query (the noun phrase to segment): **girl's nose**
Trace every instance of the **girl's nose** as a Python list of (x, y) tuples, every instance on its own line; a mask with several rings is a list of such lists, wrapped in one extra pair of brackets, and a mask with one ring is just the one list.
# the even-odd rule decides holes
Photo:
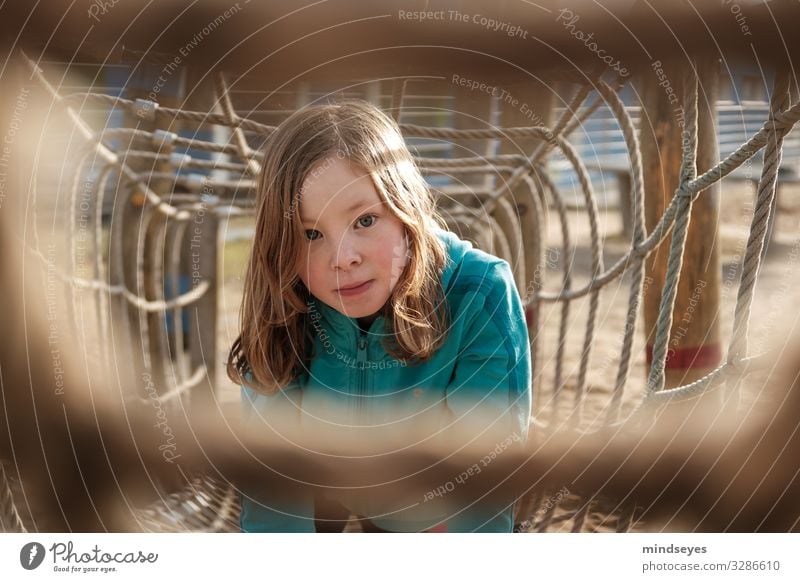
[(356, 242), (350, 237), (345, 236), (342, 239), (333, 257), (332, 268), (342, 270), (348, 270), (361, 263), (361, 255)]

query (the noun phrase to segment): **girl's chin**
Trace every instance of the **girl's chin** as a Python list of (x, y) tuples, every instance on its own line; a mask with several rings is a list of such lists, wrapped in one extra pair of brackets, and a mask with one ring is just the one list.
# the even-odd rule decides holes
[(379, 308), (375, 309), (363, 309), (364, 306), (354, 305), (353, 306), (340, 303), (332, 305), (328, 305), (343, 315), (352, 319), (356, 319), (362, 322), (366, 321), (371, 322), (378, 317), (386, 314), (390, 303), (388, 298), (385, 303)]

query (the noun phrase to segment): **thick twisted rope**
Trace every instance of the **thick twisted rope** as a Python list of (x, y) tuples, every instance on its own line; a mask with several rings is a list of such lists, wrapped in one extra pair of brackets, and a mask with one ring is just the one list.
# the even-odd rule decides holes
[(224, 113), (228, 119), (233, 131), (235, 143), (241, 158), (247, 161), (247, 167), (251, 176), (258, 176), (261, 171), (261, 165), (253, 158), (253, 153), (248, 144), (243, 130), (241, 126), (238, 122), (241, 120), (236, 113), (230, 97), (230, 93), (223, 73), (219, 73), (217, 78), (218, 88), (218, 100), (222, 105)]
[(687, 188), (687, 184), (696, 174), (697, 138), (698, 122), (697, 101), (698, 85), (695, 71), (693, 66), (684, 78), (684, 101), (685, 125), (682, 152), (683, 157), (680, 172), (679, 185), (675, 195), (679, 204), (676, 215), (676, 222), (672, 236), (664, 285), (660, 304), (653, 349), (653, 357), (646, 388), (647, 392), (658, 392), (664, 387), (667, 349), (673, 318), (673, 313), (691, 213), (692, 201), (692, 194)]
[(782, 130), (788, 133), (800, 119), (800, 100), (790, 108), (780, 113), (775, 114), (773, 118), (764, 123), (761, 129), (724, 160), (695, 179), (689, 185), (689, 191), (699, 193), (731, 173), (761, 150), (768, 142), (775, 131)]
[(110, 295), (117, 295), (122, 297), (133, 306), (145, 312), (153, 313), (188, 306), (200, 299), (208, 290), (210, 283), (205, 280), (201, 281), (190, 291), (179, 295), (169, 300), (148, 300), (130, 290), (124, 285), (112, 285), (99, 280), (86, 279), (66, 274), (61, 270), (53, 267), (52, 262), (38, 250), (26, 245), (28, 252), (34, 257), (38, 258), (43, 264), (52, 268), (61, 281), (76, 288), (101, 291)]
[[(643, 259), (664, 240), (671, 230), (674, 222), (680, 199), (677, 195), (672, 200), (651, 233), (640, 244), (632, 246), (627, 253), (602, 274), (581, 288), (565, 292), (554, 293), (542, 292), (537, 299), (551, 302), (566, 299), (574, 299), (587, 295), (595, 289), (606, 285), (624, 273), (634, 263), (633, 259)], [(772, 127), (789, 131), (800, 119), (800, 100), (782, 114), (777, 114), (772, 122), (765, 122), (764, 126), (749, 140), (724, 160), (686, 185), (685, 192), (693, 195), (700, 194), (711, 185), (725, 177), (755, 155), (767, 142)]]
[(747, 341), (750, 311), (763, 250), (771, 210), (776, 193), (776, 183), (782, 155), (782, 143), (788, 128), (778, 128), (774, 123), (775, 116), (788, 106), (790, 77), (785, 71), (775, 78), (770, 105), (770, 118), (768, 124), (773, 123), (771, 137), (766, 144), (761, 176), (745, 254), (735, 310), (732, 337), (729, 349), (729, 360), (739, 359), (747, 355)]
[[(735, 376), (740, 376), (743, 369), (753, 370), (752, 362), (761, 362), (765, 360), (764, 355), (753, 358), (747, 357), (747, 329), (749, 316), (769, 218), (769, 214), (774, 196), (783, 138), (788, 131), (786, 126), (776, 123), (773, 128), (775, 138), (770, 142), (774, 147), (765, 150), (764, 165), (758, 191), (756, 206), (743, 262), (742, 279), (739, 289), (735, 311), (733, 332), (726, 362), (708, 375), (694, 383), (657, 394), (649, 394), (644, 401), (649, 404), (696, 398), (700, 394), (709, 389), (720, 385), (723, 380), (727, 380), (732, 394), (729, 395), (731, 406), (735, 407), (738, 397), (738, 388), (733, 380)], [(770, 108), (772, 120), (781, 117), (780, 109), (785, 107), (788, 101), (788, 75), (782, 73), (776, 77)]]
[[(45, 79), (41, 69), (22, 52), (23, 59), (28, 65), (33, 75), (49, 94), (55, 103), (64, 106), (65, 111), (81, 134), (95, 149), (99, 156), (107, 163), (114, 165), (120, 173), (129, 179), (135, 180), (135, 174), (131, 168), (121, 161), (119, 157), (103, 144), (89, 127), (72, 108), (67, 105), (52, 85)], [(165, 202), (143, 182), (137, 182), (147, 200), (167, 216), (180, 217), (185, 216), (174, 207)]]
[[(617, 92), (602, 81), (598, 85), (598, 89), (616, 118), (622, 130), (629, 155), (631, 169), (632, 201), (634, 206), (633, 215), (633, 247), (641, 243), (645, 237), (644, 194), (644, 183), (640, 144), (633, 121)], [(626, 317), (619, 365), (612, 396), (606, 419), (607, 424), (614, 423), (618, 419), (624, 388), (627, 383), (632, 355), (632, 347), (643, 287), (644, 269), (644, 259), (634, 258)]]
[[(585, 388), (589, 362), (594, 341), (599, 303), (599, 289), (590, 294), (587, 320), (577, 382), (575, 389), (575, 401), (569, 421), (572, 427), (577, 427), (580, 422), (584, 404)], [(573, 153), (570, 149), (564, 152), (567, 158), (579, 169), (578, 176), (582, 191), (589, 221), (590, 231), (592, 278), (602, 272), (603, 266), (598, 221), (598, 211), (596, 200), (588, 173), (580, 158), (576, 156), (574, 161), (570, 159)]]
[(136, 101), (119, 97), (89, 92), (91, 93), (75, 93), (63, 96), (62, 99), (65, 104), (77, 104), (82, 106), (87, 103), (92, 103), (112, 107), (119, 107), (139, 117), (152, 117), (159, 120), (168, 121), (185, 120), (201, 124), (220, 125), (231, 127), (237, 127), (243, 130), (261, 133), (271, 133), (276, 127), (260, 123), (250, 119), (242, 118), (235, 114), (203, 112), (197, 112), (176, 108), (164, 107), (155, 102), (141, 99)]
[[(541, 184), (548, 194), (557, 212), (560, 224), (564, 265), (561, 285), (563, 289), (570, 289), (572, 284), (572, 266), (574, 255), (569, 230), (569, 224), (566, 206), (561, 195), (547, 174), (537, 169), (534, 174), (536, 181), (530, 176), (524, 176), (531, 189), (536, 188)], [(557, 401), (562, 385), (564, 354), (571, 301), (567, 300), (561, 302), (558, 336), (555, 359), (555, 369), (553, 381), (553, 401), (550, 405), (550, 417), (549, 422), (552, 426), (557, 420), (558, 410)], [(525, 306), (528, 307), (536, 302), (533, 294), (525, 299)], [(540, 281), (544, 277), (544, 273), (536, 273)]]

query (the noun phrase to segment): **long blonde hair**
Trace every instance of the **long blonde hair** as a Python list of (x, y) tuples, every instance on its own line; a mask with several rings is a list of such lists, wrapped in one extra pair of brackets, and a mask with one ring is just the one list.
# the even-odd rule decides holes
[(384, 311), (389, 329), (383, 341), (385, 350), (394, 358), (414, 364), (427, 360), (445, 341), (448, 315), (441, 285), (441, 274), (446, 258), (444, 246), (433, 231), (434, 227), (445, 228), (428, 187), (415, 165), (396, 123), (371, 104), (357, 99), (299, 109), (284, 121), (268, 139), (258, 187), (255, 236), (246, 272), (240, 318), (241, 334), (232, 345), (227, 362), (227, 375), (235, 383), (249, 386), (264, 393), (275, 393), (300, 374), (315, 355), (308, 317), (310, 294), (295, 271), (303, 232), (298, 209), (301, 191), (307, 177), (319, 164), (332, 156), (345, 158), (368, 173), (387, 208), (404, 224), (409, 242), (409, 256), (405, 269), (392, 293)]

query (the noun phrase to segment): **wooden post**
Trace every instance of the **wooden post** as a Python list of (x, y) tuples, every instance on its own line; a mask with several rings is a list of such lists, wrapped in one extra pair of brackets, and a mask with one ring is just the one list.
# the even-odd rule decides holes
[(189, 338), (191, 358), (191, 373), (200, 366), (205, 366), (207, 372), (200, 384), (191, 390), (190, 405), (195, 411), (199, 406), (204, 408), (214, 404), (218, 354), (217, 353), (217, 314), (219, 275), (221, 271), (219, 247), (219, 236), (218, 219), (212, 208), (203, 200), (203, 210), (196, 213), (188, 228), (191, 242), (190, 249), (192, 270), (191, 279), (193, 288), (205, 280), (209, 283), (209, 288), (200, 299), (188, 307), (189, 319)]
[[(719, 211), (719, 186), (715, 185), (702, 193), (693, 205), (670, 334), (665, 374), (666, 388), (682, 385), (698, 379), (719, 365), (721, 358), (719, 322), (720, 272), (718, 237)], [(681, 143), (684, 126), (682, 77), (688, 63), (675, 61), (652, 64), (643, 74), (643, 116), (640, 129), (644, 171), (645, 209), (647, 229), (651, 231), (663, 213), (678, 185), (681, 161)], [(697, 65), (700, 84), (698, 103), (698, 175), (717, 161), (716, 111), (718, 67), (716, 60), (710, 59)], [(654, 281), (646, 288), (644, 299), (648, 366), (652, 360), (652, 349), (661, 295), (664, 285), (670, 237), (650, 255), (646, 263), (646, 275)]]
[[(201, 208), (196, 212), (187, 226), (184, 248), (191, 289), (206, 281), (209, 287), (202, 297), (187, 307), (189, 323), (188, 336), (190, 356), (190, 374), (203, 365), (206, 372), (200, 383), (191, 389), (189, 400), (190, 407), (195, 410), (216, 406), (217, 376), (223, 356), (218, 352), (218, 304), (222, 256), (219, 224), (220, 220), (215, 212), (217, 198), (223, 194), (215, 187), (204, 184), (201, 190)], [(201, 78), (201, 71), (193, 71), (189, 83), (193, 88), (206, 86), (206, 90), (195, 90), (180, 106), (194, 110), (211, 110), (214, 105), (214, 85), (208, 77)]]

